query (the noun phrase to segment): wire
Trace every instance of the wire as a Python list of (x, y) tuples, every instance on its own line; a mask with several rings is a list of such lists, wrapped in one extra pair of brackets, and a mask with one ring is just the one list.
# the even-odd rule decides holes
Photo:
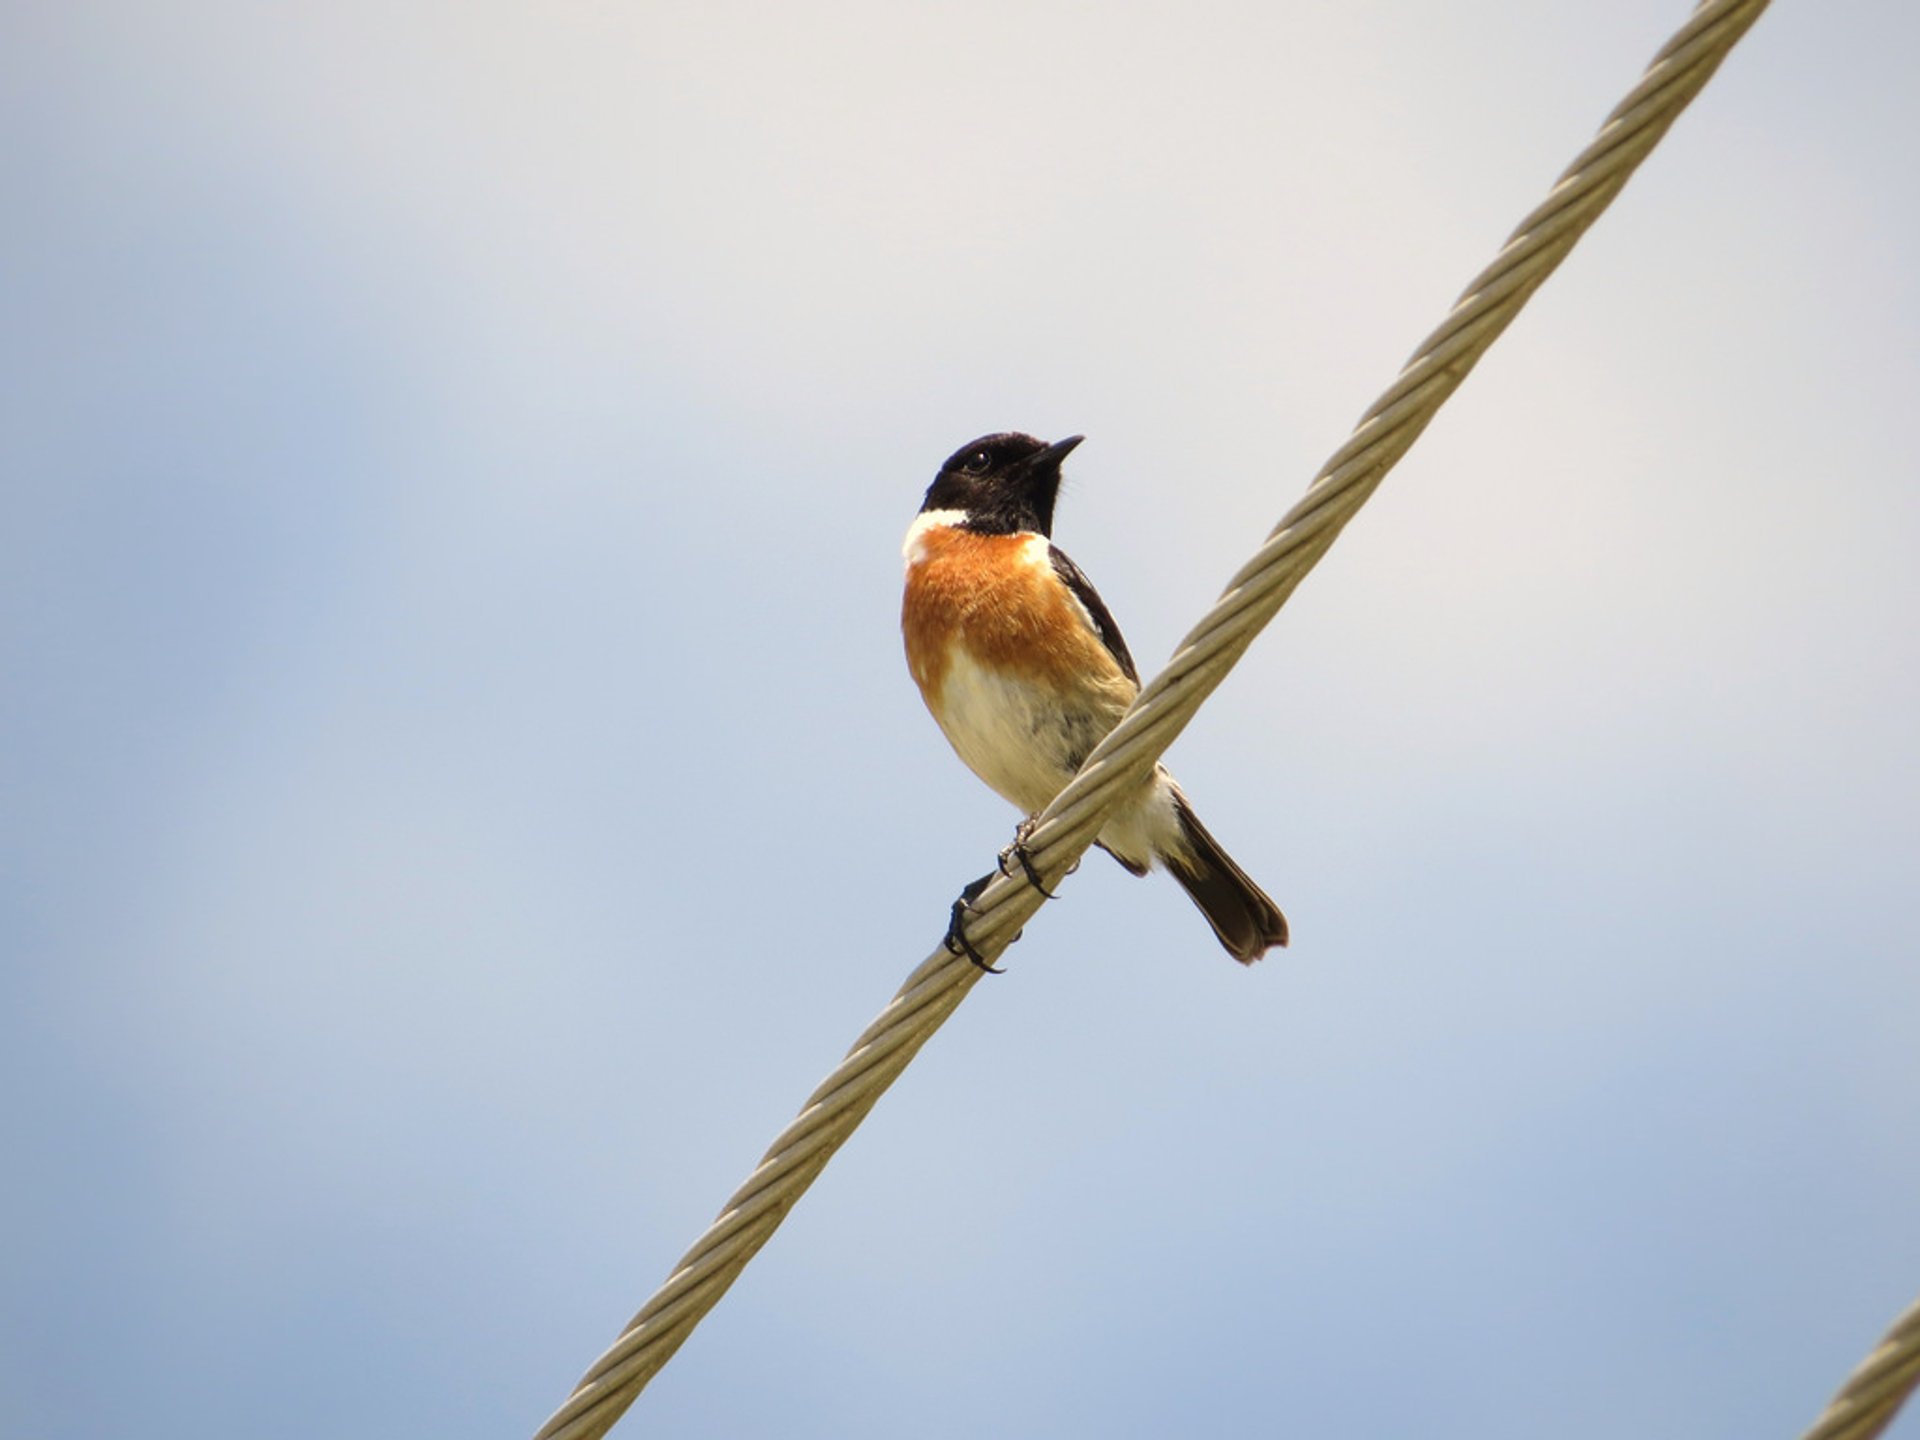
[[(1050, 890), (1076, 864), (1115, 803), (1131, 792), (1491, 345), (1604, 209), (1766, 6), (1766, 0), (1704, 0), (1541, 203), (1521, 224), (1322, 470), (1122, 719), (1039, 818), (1027, 841), (1028, 851)], [(535, 1440), (591, 1440), (607, 1431), (734, 1281), (851, 1132), (978, 980), (980, 971), (940, 947), (922, 962), (781, 1134), (717, 1218), (539, 1432)], [(974, 901), (967, 936), (989, 964), (1005, 950), (1045, 899), (1023, 876), (1000, 876)]]
[(1896, 1320), (1873, 1353), (1854, 1371), (1812, 1427), (1805, 1434), (1802, 1440), (1871, 1440), (1888, 1426), (1920, 1381), (1920, 1300)]

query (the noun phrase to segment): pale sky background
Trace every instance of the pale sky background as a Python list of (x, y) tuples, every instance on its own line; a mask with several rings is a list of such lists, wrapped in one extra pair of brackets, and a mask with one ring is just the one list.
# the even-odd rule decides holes
[[(0, 1432), (10, 1436), (526, 1436), (562, 1399), (937, 935), (1017, 818), (953, 759), (906, 678), (897, 636), (898, 541), (941, 457), (980, 431), (1083, 432), (1057, 526), (1152, 671), (1689, 10), (1684, 0), (1141, 5), (57, 3), (0, 17), (0, 1264)], [(1920, 1285), (1920, 724), (1920, 497), (1911, 437), (1920, 388), (1920, 10), (1894, 0), (1782, 0), (1402, 466), (1170, 756), (1209, 824), (1289, 912), (1295, 946), (1244, 973), (1176, 891), (1093, 857), (908, 1073), (616, 1433), (684, 1437), (1795, 1437)]]

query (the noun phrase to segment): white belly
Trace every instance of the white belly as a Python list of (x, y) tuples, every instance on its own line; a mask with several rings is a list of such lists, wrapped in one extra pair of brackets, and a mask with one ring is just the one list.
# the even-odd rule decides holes
[[(1034, 683), (980, 667), (955, 648), (941, 691), (940, 725), (957, 754), (985, 783), (1027, 815), (1039, 813), (1067, 783), (1094, 746), (1111, 730), (1124, 710), (1125, 698), (1111, 690), (1084, 690), (1063, 705), (1054, 693)], [(1149, 867), (1159, 852), (1184, 847), (1174, 810), (1170, 777), (1158, 766), (1136, 795), (1119, 803), (1099, 835), (1100, 842), (1137, 867)]]
[(1032, 682), (978, 666), (956, 646), (942, 685), (939, 721), (949, 741), (964, 763), (994, 790), (1027, 814), (1037, 813), (1066, 784), (1086, 754), (1117, 720), (1117, 714), (1099, 715), (1089, 706), (1064, 707), (1046, 690)]

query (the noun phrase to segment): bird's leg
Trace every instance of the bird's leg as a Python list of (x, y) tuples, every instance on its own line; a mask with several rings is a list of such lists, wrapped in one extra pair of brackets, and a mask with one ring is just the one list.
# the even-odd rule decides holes
[(957, 956), (963, 955), (975, 966), (986, 973), (997, 974), (1005, 973), (1002, 968), (993, 966), (982, 957), (965, 933), (964, 918), (971, 908), (971, 904), (994, 878), (994, 872), (990, 872), (965, 886), (951, 908), (949, 926), (942, 943), (948, 951)]
[(999, 853), (998, 866), (1001, 873), (1011, 877), (1013, 872), (1009, 867), (1009, 863), (1016, 860), (1029, 883), (1044, 896), (1049, 899), (1056, 898), (1055, 893), (1046, 888), (1026, 846), (1026, 842), (1036, 824), (1037, 816), (1028, 816), (1017, 826), (1014, 840)]

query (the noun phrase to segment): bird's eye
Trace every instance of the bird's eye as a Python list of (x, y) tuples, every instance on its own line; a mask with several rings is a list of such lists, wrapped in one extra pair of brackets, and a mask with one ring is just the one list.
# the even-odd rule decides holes
[(961, 464), (963, 472), (972, 475), (983, 475), (991, 468), (992, 458), (986, 448), (978, 448), (968, 453)]

